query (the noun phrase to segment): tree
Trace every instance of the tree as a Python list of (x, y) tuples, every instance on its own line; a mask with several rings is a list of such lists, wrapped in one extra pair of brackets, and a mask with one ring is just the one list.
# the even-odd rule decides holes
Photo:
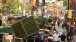
[(26, 13), (30, 13), (29, 12), (31, 9), (31, 4), (27, 2), (26, 5)]
[(7, 0), (5, 4), (5, 7), (8, 12), (14, 14), (14, 13), (18, 13), (19, 7), (20, 6), (22, 6), (22, 2), (21, 4), (18, 0)]
[(68, 6), (68, 1), (64, 1), (63, 4), (64, 6)]
[[(22, 3), (17, 0), (7, 0), (5, 4), (6, 10), (10, 13), (14, 14), (15, 13), (22, 13), (22, 8), (23, 6), (22, 5), (25, 3)], [(31, 9), (31, 4), (27, 2), (26, 3), (26, 8), (25, 6), (26, 10), (25, 8), (26, 12), (26, 13), (30, 13), (29, 12)], [(21, 10), (20, 12), (19, 10), (19, 6), (21, 6)]]

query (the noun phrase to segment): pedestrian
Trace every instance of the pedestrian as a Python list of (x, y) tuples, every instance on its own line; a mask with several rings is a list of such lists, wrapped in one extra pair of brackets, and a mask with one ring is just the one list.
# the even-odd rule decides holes
[(60, 21), (58, 21), (58, 28), (60, 24)]
[(63, 35), (62, 34), (61, 30), (59, 33), (59, 36)]
[(59, 36), (58, 31), (56, 31), (53, 36), (53, 41), (55, 42), (59, 42)]
[(2, 42), (3, 38), (3, 34), (0, 34), (0, 42)]
[(59, 27), (58, 26), (57, 24), (58, 24), (56, 20), (55, 27)]
[(60, 37), (61, 38), (61, 42), (66, 42), (66, 36), (64, 31)]
[(73, 35), (73, 42), (76, 42), (76, 31)]
[(71, 36), (70, 32), (68, 32), (67, 37), (67, 41), (70, 42), (71, 42)]
[(44, 37), (45, 37), (43, 33), (41, 33), (40, 36), (40, 42), (44, 42)]
[(2, 26), (2, 20), (0, 18), (0, 26)]
[(45, 36), (44, 42), (48, 42), (48, 38), (49, 37)]

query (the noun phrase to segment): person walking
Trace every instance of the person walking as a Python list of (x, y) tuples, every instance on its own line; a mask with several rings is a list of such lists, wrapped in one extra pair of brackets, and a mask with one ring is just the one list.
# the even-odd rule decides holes
[(44, 37), (45, 37), (43, 33), (41, 33), (40, 36), (40, 42), (44, 42)]
[(59, 36), (58, 31), (56, 31), (53, 36), (53, 41), (55, 42), (59, 42)]
[(45, 36), (44, 42), (48, 42), (48, 36)]
[(76, 42), (76, 31), (73, 36), (73, 42)]
[(3, 36), (3, 34), (0, 34), (0, 42), (2, 42)]
[(71, 36), (70, 32), (68, 32), (67, 37), (67, 42), (71, 42)]
[(61, 42), (66, 42), (66, 37), (65, 32), (63, 32), (60, 38), (61, 38)]
[(60, 21), (58, 21), (58, 28), (60, 25)]

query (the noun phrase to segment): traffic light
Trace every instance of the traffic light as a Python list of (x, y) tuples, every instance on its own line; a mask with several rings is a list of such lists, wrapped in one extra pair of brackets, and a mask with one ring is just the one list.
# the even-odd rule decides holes
[(68, 10), (68, 18), (71, 19), (72, 19), (72, 10)]

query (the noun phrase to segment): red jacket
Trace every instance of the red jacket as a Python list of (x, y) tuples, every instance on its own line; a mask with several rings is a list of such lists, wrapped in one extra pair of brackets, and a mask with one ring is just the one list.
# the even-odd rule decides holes
[(48, 42), (48, 38), (45, 38), (44, 42)]

